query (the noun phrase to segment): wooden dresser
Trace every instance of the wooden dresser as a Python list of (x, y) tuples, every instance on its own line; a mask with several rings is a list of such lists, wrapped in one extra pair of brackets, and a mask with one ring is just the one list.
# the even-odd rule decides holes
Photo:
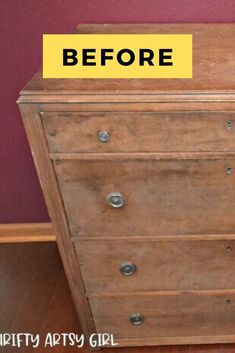
[(58, 244), (83, 330), (85, 334), (109, 332), (113, 334), (120, 346), (125, 346), (235, 342), (235, 40), (235, 24), (177, 25), (82, 25), (77, 28), (79, 33), (193, 33), (193, 79), (42, 79), (40, 72), (24, 88), (18, 101), (48, 210), (57, 235)]

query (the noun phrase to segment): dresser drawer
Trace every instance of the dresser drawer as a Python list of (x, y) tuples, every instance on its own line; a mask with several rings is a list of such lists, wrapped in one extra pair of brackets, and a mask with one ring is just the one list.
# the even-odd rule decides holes
[(55, 168), (71, 230), (72, 236), (119, 236), (128, 235), (132, 236), (202, 234), (229, 234), (234, 233), (235, 225), (234, 211), (235, 207), (235, 173), (235, 159), (217, 160), (159, 160), (141, 159), (135, 160), (131, 159), (121, 160), (81, 160), (55, 160)]
[[(207, 294), (198, 292), (197, 294), (175, 294), (171, 293), (167, 295), (153, 294), (140, 295), (132, 294), (124, 296), (104, 297), (91, 297), (90, 300), (96, 326), (98, 332), (112, 332), (117, 339), (152, 338), (160, 339), (161, 338), (193, 337), (208, 336), (225, 335), (235, 335), (235, 294), (221, 294), (215, 293)], [(131, 323), (131, 320), (135, 322), (136, 324)]]
[(230, 289), (235, 288), (235, 241), (231, 240), (178, 240), (142, 241), (87, 240), (75, 242), (75, 246), (80, 263), (85, 286), (88, 293), (107, 292), (148, 291), (172, 290), (209, 289)]
[(176, 151), (174, 152), (206, 151), (235, 151), (235, 112), (190, 112), (182, 111), (180, 112), (66, 112), (45, 112), (41, 113), (42, 118), (45, 129), (50, 151), (55, 153), (66, 152), (74, 153), (81, 152), (167, 152)]

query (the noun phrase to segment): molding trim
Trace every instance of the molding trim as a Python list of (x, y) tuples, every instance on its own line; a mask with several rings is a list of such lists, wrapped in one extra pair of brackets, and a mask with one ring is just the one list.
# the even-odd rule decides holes
[(31, 242), (41, 242), (56, 241), (56, 237), (51, 223), (19, 223), (17, 224), (0, 224), (0, 243), (10, 243)]

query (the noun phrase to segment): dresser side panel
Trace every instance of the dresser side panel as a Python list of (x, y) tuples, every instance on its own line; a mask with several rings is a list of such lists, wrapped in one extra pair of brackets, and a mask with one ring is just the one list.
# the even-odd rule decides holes
[(55, 230), (59, 249), (75, 303), (84, 334), (88, 336), (96, 331), (91, 313), (90, 307), (86, 297), (83, 283), (74, 247), (69, 239), (69, 231), (63, 205), (54, 170), (53, 165), (49, 157), (49, 153), (44, 131), (37, 105), (23, 104), (19, 105), (25, 128), (29, 143), (31, 148), (32, 154), (37, 171), (49, 214)]

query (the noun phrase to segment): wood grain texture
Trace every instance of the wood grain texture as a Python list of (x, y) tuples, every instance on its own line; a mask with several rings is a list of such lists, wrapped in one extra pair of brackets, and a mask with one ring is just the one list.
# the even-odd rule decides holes
[[(177, 296), (158, 296), (153, 295), (148, 297), (134, 295), (126, 297), (118, 297), (117, 295), (109, 298), (94, 298), (90, 298), (91, 305), (94, 315), (97, 328), (99, 332), (113, 332), (118, 339), (152, 339), (171, 338), (172, 343), (179, 341), (179, 338), (190, 337), (192, 342), (199, 337), (204, 337), (206, 342), (206, 337), (215, 336), (220, 336), (222, 342), (226, 342), (226, 336), (235, 336), (235, 321), (234, 312), (235, 294), (227, 296), (225, 293), (220, 294), (199, 296), (192, 294), (188, 294)], [(130, 323), (129, 318), (133, 313), (141, 313), (144, 317), (144, 323), (139, 325), (134, 325)]]
[[(75, 242), (75, 246), (77, 251), (85, 286), (88, 293), (97, 293), (104, 292), (119, 293), (125, 291), (135, 292), (148, 291), (172, 291), (209, 290), (235, 289), (235, 281), (234, 277), (235, 267), (235, 244), (234, 240), (211, 240), (153, 241), (142, 241), (141, 246), (139, 241), (130, 241), (128, 242), (120, 240), (111, 241), (105, 240), (101, 241), (88, 240)], [(137, 270), (131, 275), (126, 276), (120, 273), (120, 266), (126, 262), (136, 264)]]
[(50, 158), (56, 161), (70, 160), (89, 161), (93, 161), (97, 160), (99, 161), (103, 160), (110, 161), (108, 160), (120, 161), (124, 160), (125, 161), (132, 159), (133, 160), (195, 160), (210, 160), (235, 159), (235, 152), (163, 152), (147, 153), (139, 152), (137, 153), (131, 153), (131, 155), (127, 153), (50, 153)]
[(36, 106), (30, 105), (20, 105), (21, 112), (28, 139), (31, 147), (32, 153), (42, 189), (48, 209), (51, 220), (57, 235), (57, 241), (72, 293), (75, 301), (76, 307), (82, 326), (84, 332), (87, 336), (92, 332), (96, 332), (90, 310), (89, 304), (86, 297), (75, 252), (73, 247), (69, 239), (70, 235), (65, 214), (64, 213), (63, 205), (52, 163), (49, 157), (48, 149), (40, 116)]
[[(130, 103), (140, 105), (140, 103), (159, 103), (164, 104), (175, 103), (177, 102), (176, 106), (180, 103), (205, 103), (209, 104), (214, 103), (227, 104), (234, 104), (235, 100), (235, 93), (231, 92), (223, 93), (219, 92), (213, 94), (206, 91), (187, 93), (178, 92), (163, 93), (165, 92), (140, 94), (136, 93), (124, 94), (114, 94), (110, 93), (106, 94), (76, 94), (75, 92), (69, 96), (69, 104), (86, 103), (92, 103), (96, 104), (105, 103)], [(22, 93), (16, 102), (21, 103), (33, 103), (42, 105), (47, 104), (68, 104), (68, 96), (66, 93), (58, 94), (60, 93), (52, 94), (26, 94)]]
[[(179, 96), (175, 96), (175, 98), (170, 101), (164, 99), (165, 95), (162, 96), (163, 99), (159, 101), (153, 99), (149, 101), (148, 100), (142, 101), (140, 97), (136, 96), (136, 100), (125, 102), (125, 95), (119, 97), (115, 96), (111, 97), (111, 101), (104, 95), (99, 96), (101, 101), (97, 102), (93, 101), (93, 95), (89, 95), (89, 99), (80, 97), (81, 102), (74, 102), (75, 96), (70, 94), (68, 102), (68, 94), (66, 102), (60, 101), (63, 95), (57, 95), (53, 96), (54, 101), (50, 101), (50, 104), (42, 102), (37, 104), (40, 113), (52, 113), (71, 112), (69, 113), (78, 112), (92, 112), (90, 113), (99, 112), (127, 112), (131, 113), (136, 112), (147, 112), (151, 113), (164, 112), (195, 112), (221, 112), (223, 113), (235, 111), (235, 101), (229, 101), (229, 94), (226, 95), (227, 101), (217, 99), (217, 95), (211, 96), (211, 101), (197, 101), (192, 100), (186, 101), (182, 101)], [(34, 103), (34, 98), (30, 95), (28, 98), (30, 103)], [(114, 101), (113, 101), (116, 97), (118, 98)]]
[[(0, 244), (0, 298), (1, 302), (0, 313), (0, 327), (1, 333), (14, 333), (29, 332), (33, 334), (39, 334), (41, 339), (41, 345), (36, 349), (31, 346), (18, 349), (18, 351), (26, 353), (36, 352), (40, 353), (46, 351), (43, 342), (45, 335), (49, 332), (82, 332), (80, 324), (77, 318), (76, 312), (58, 251), (56, 243), (27, 243), (21, 244), (17, 244)], [(74, 347), (69, 347), (57, 346), (47, 350), (59, 353), (74, 352)], [(12, 353), (17, 351), (17, 347), (1, 347), (1, 352)], [(85, 347), (83, 351), (87, 351)]]
[[(234, 74), (235, 64), (233, 58), (235, 54), (235, 24), (213, 25), (182, 25), (85, 25), (80, 27), (79, 33), (193, 33), (193, 79), (140, 80), (84, 79), (42, 79), (40, 71), (23, 90), (19, 99), (25, 125), (41, 184), (55, 230), (60, 251), (84, 332), (88, 334), (96, 330), (115, 333), (119, 338), (120, 346), (161, 345), (235, 342), (235, 325), (234, 306), (235, 298), (233, 252), (235, 221), (234, 217), (235, 201), (234, 180), (235, 160), (234, 137), (235, 85)], [(121, 261), (130, 261), (137, 261), (137, 272), (133, 277), (125, 278), (125, 284), (118, 269)], [(126, 203), (122, 209), (113, 209), (107, 202), (107, 195), (111, 192), (122, 192)], [(146, 319), (143, 326), (131, 326), (128, 320), (129, 315), (141, 311)], [(101, 145), (97, 140), (97, 132), (101, 129), (108, 129), (111, 137), (109, 144)], [(229, 131), (226, 125), (229, 120), (233, 123)], [(162, 348), (154, 348), (154, 352), (163, 352)], [(189, 350), (187, 346), (181, 349)]]
[[(227, 175), (227, 167), (235, 168), (235, 160), (168, 160), (133, 160), (130, 158), (122, 161), (108, 160), (90, 161), (68, 160), (55, 160), (55, 166), (70, 226), (72, 236), (82, 237), (87, 236), (143, 236), (205, 234), (233, 234), (235, 226), (234, 210), (235, 204), (234, 175)], [(108, 204), (106, 197), (110, 192), (121, 192), (125, 199), (125, 204), (123, 208), (115, 209)]]
[(20, 224), (0, 224), (0, 243), (7, 243), (28, 242), (41, 242), (54, 241), (56, 240), (56, 236), (51, 223), (24, 223)]
[(47, 95), (59, 93), (60, 94), (91, 94), (102, 95), (107, 93), (118, 94), (128, 94), (132, 93), (137, 94), (160, 93), (181, 92), (188, 93), (192, 96), (196, 93), (223, 93), (224, 91), (232, 93), (234, 99), (235, 85), (234, 87), (235, 80), (232, 74), (235, 70), (235, 63), (233, 59), (235, 55), (235, 45), (234, 41), (235, 31), (235, 24), (132, 24), (122, 25), (80, 25), (78, 28), (79, 33), (153, 33), (175, 33), (179, 34), (188, 33), (193, 35), (193, 79), (166, 79), (162, 80), (156, 79), (70, 79), (49, 79), (43, 80), (41, 73), (38, 73), (30, 83), (26, 85), (22, 93), (27, 94), (34, 94)]
[[(235, 119), (234, 120), (235, 112), (187, 112), (183, 111), (179, 112), (152, 113), (146, 112), (100, 112), (98, 111), (93, 113), (89, 112), (57, 112), (41, 113), (51, 153), (73, 153), (90, 152), (94, 153), (113, 152), (168, 152), (172, 151), (177, 152), (220, 151), (235, 151), (235, 135), (234, 131)], [(100, 142), (97, 135), (101, 131), (107, 131), (110, 137), (109, 141), (105, 143)], [(227, 124), (231, 124), (231, 128), (228, 128)]]
[[(77, 319), (76, 313), (70, 291), (57, 248), (56, 243), (38, 243), (28, 244), (0, 244), (0, 272), (1, 286), (0, 296), (1, 300), (0, 315), (0, 326), (1, 332), (32, 332), (32, 326), (35, 333), (39, 333), (43, 339), (47, 332), (63, 332), (67, 333), (71, 332), (82, 333), (80, 325)], [(138, 353), (141, 351), (143, 353), (234, 353), (235, 348), (234, 344), (205, 344), (152, 347), (146, 346), (143, 340), (134, 340), (143, 347), (115, 348), (106, 348), (104, 353)], [(47, 351), (59, 353), (75, 353), (76, 351), (73, 346), (55, 346)], [(45, 353), (45, 347), (42, 345), (36, 349), (30, 347), (20, 350), (25, 353)], [(90, 349), (86, 346), (78, 350), (82, 353), (88, 353)], [(7, 347), (6, 353), (12, 353), (16, 352), (16, 348)], [(122, 340), (122, 344), (130, 345), (131, 341), (126, 342)], [(37, 311), (37, 319), (35, 319), (35, 308)], [(219, 336), (215, 338), (220, 342), (221, 337)], [(40, 293), (40, 300), (38, 300), (38, 290)], [(204, 337), (200, 337), (200, 341), (203, 341)], [(232, 338), (227, 336), (227, 341)], [(156, 344), (153, 339), (151, 343)], [(184, 338), (185, 342), (188, 338)]]

